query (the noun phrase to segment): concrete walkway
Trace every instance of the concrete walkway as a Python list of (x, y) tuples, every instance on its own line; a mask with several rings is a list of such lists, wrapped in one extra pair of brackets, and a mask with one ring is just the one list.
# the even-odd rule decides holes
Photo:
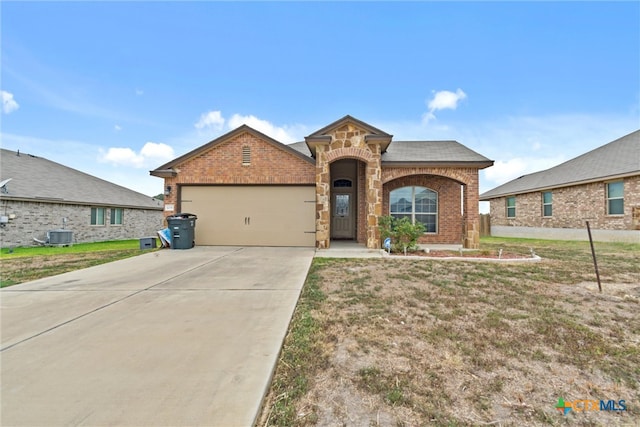
[(1, 426), (91, 426), (106, 425), (129, 426), (249, 426), (253, 424), (268, 386), (292, 314), (314, 253), (314, 248), (260, 248), (197, 247), (187, 250), (165, 250), (6, 288), (0, 291), (1, 317)]

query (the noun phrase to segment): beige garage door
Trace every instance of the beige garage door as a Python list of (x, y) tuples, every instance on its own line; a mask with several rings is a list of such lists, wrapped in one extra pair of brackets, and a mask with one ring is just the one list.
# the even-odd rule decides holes
[(197, 214), (195, 233), (195, 245), (271, 246), (315, 246), (315, 188), (310, 186), (182, 186), (181, 212)]

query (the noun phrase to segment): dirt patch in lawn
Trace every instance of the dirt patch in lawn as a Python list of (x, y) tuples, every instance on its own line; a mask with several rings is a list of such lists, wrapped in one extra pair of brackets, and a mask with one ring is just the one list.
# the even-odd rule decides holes
[[(604, 292), (599, 294), (588, 259), (582, 248), (568, 257), (524, 264), (446, 262), (430, 259), (316, 259), (292, 324), (292, 332), (302, 320), (307, 325), (306, 350), (300, 351), (301, 336), (289, 333), (259, 425), (391, 425), (402, 426), (435, 425), (639, 425), (640, 417), (640, 269), (635, 262), (636, 252), (614, 252), (599, 259)], [(588, 401), (613, 400), (619, 410), (621, 400), (626, 411), (582, 410), (592, 403), (579, 403), (566, 415), (556, 408), (560, 397), (566, 402)]]

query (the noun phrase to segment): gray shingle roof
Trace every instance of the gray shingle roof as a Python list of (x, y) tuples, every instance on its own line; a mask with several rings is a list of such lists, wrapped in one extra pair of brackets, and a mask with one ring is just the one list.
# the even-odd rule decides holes
[(0, 172), (2, 181), (12, 178), (6, 186), (7, 193), (0, 193), (0, 198), (10, 198), (25, 199), (43, 202), (71, 203), (114, 206), (119, 207), (129, 207), (162, 210), (163, 202), (137, 192), (43, 158), (38, 157), (23, 153), (18, 156), (16, 151), (0, 149)]
[(487, 167), (494, 163), (487, 158), (470, 149), (456, 141), (394, 141), (389, 146), (387, 150), (382, 156), (382, 163), (436, 163), (440, 164), (477, 163)]
[(480, 200), (487, 200), (498, 197), (547, 189), (561, 187), (631, 175), (640, 174), (640, 130), (632, 133), (577, 157), (561, 164), (546, 170), (522, 176), (486, 192), (480, 195)]
[[(493, 164), (492, 161), (456, 141), (393, 141), (388, 147), (386, 152), (382, 156), (382, 161), (383, 165), (396, 163), (409, 164), (407, 163), (434, 164), (461, 165), (470, 163), (482, 167), (487, 167)], [(288, 146), (307, 156), (312, 156), (306, 143), (304, 141), (291, 144)]]

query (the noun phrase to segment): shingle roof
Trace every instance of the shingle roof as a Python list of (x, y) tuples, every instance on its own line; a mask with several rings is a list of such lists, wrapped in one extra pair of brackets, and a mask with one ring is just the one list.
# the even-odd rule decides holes
[(509, 195), (524, 193), (557, 187), (561, 187), (631, 175), (640, 174), (640, 130), (639, 130), (561, 164), (546, 170), (522, 176), (486, 192), (480, 195), (480, 200), (489, 200), (493, 198)]
[(476, 163), (481, 164), (487, 167), (494, 163), (490, 160), (456, 141), (394, 141), (389, 146), (387, 150), (382, 156), (382, 163), (434, 163), (445, 164), (468, 163)]
[(153, 198), (126, 188), (46, 159), (23, 153), (0, 149), (0, 172), (2, 181), (11, 178), (10, 182), (5, 185), (6, 192), (0, 193), (0, 198), (24, 199), (42, 202), (73, 203), (151, 209), (162, 210), (163, 202)]
[[(456, 141), (393, 141), (388, 147), (386, 152), (382, 154), (382, 161), (383, 165), (396, 163), (407, 164), (413, 163), (428, 164), (445, 164), (450, 165), (461, 164), (472, 164), (483, 167), (487, 167), (493, 164), (492, 161)], [(293, 143), (288, 146), (307, 156), (311, 156), (310, 150), (304, 141)]]

